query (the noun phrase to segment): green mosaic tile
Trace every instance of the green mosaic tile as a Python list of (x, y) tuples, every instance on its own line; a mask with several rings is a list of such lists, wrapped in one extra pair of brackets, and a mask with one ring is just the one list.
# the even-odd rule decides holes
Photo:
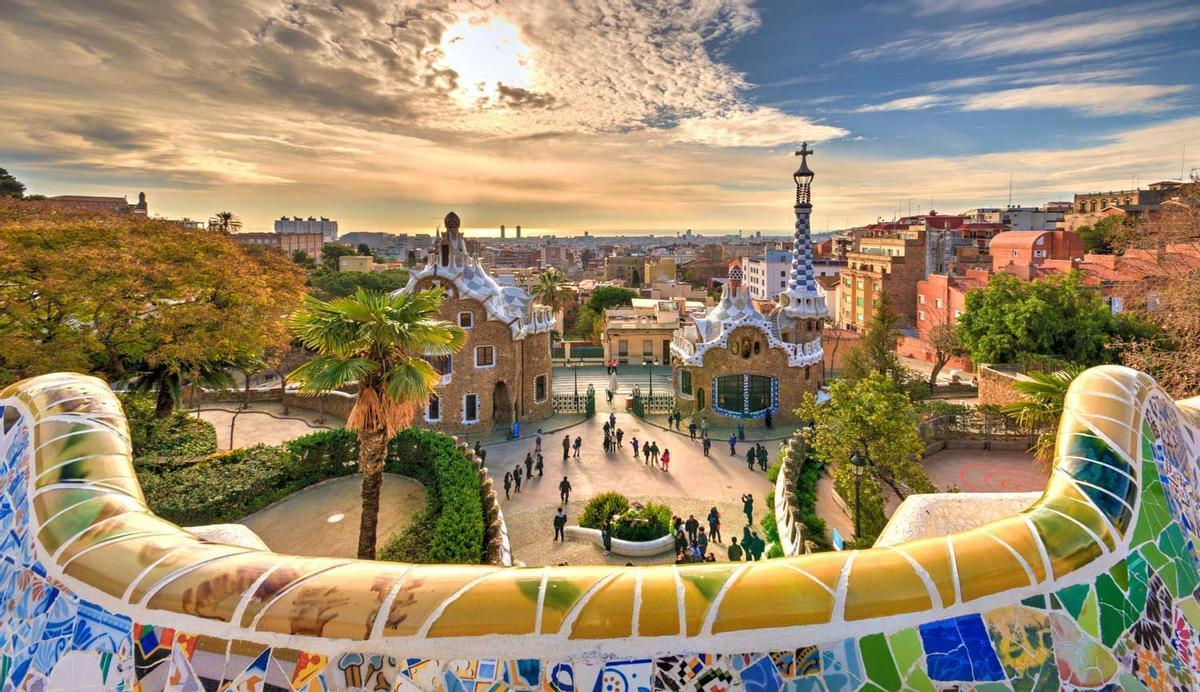
[(882, 634), (874, 634), (860, 638), (859, 643), (868, 678), (882, 689), (887, 690), (898, 690), (901, 686), (901, 680), (886, 639)]
[(1081, 610), (1077, 618), (1077, 622), (1082, 629), (1094, 638), (1098, 637), (1099, 617), (1098, 619), (1099, 611), (1095, 592), (1089, 590)]
[(1086, 584), (1080, 584), (1060, 589), (1056, 594), (1057, 599), (1061, 604), (1061, 609), (1065, 609), (1073, 618), (1077, 619), (1083, 606), (1084, 602), (1090, 591), (1090, 585)]
[(1148, 543), (1142, 547), (1139, 551), (1143, 558), (1155, 573), (1160, 573), (1164, 567), (1170, 564), (1170, 560), (1159, 549), (1155, 543)]
[(1163, 568), (1160, 573), (1169, 591), (1176, 599), (1193, 592), (1200, 581), (1200, 577), (1197, 573), (1191, 551), (1187, 547), (1186, 541), (1178, 525), (1172, 524), (1159, 538), (1158, 544), (1164, 555), (1171, 559), (1170, 565)]
[(1141, 458), (1144, 462), (1153, 459), (1153, 441), (1152, 430), (1148, 422), (1143, 419), (1141, 441)]
[(918, 690), (922, 692), (936, 692), (937, 688), (930, 679), (925, 671), (921, 668), (915, 668), (905, 682), (905, 689)]
[(1156, 465), (1151, 462), (1143, 464), (1142, 471), (1143, 484), (1140, 511), (1132, 536), (1132, 546), (1136, 547), (1156, 540), (1165, 528), (1173, 522), (1159, 478)]
[(1200, 605), (1195, 598), (1187, 598), (1179, 601), (1177, 605), (1187, 621), (1195, 629), (1200, 629)]
[(1126, 591), (1128, 600), (1132, 608), (1139, 617), (1145, 606), (1149, 580), (1149, 572), (1147, 563), (1139, 553), (1131, 553), (1125, 561), (1125, 570), (1127, 574), (1128, 583)]
[(1046, 607), (1046, 600), (1045, 596), (1039, 594), (1022, 600), (1022, 604), (1025, 606), (1044, 610)]
[(1140, 612), (1135, 611), (1127, 599), (1124, 591), (1120, 589), (1109, 574), (1101, 574), (1096, 581), (1096, 594), (1099, 606), (1099, 617), (1102, 643), (1107, 647), (1111, 648), (1120, 638), (1123, 633), (1136, 621)]
[(911, 628), (895, 632), (888, 638), (897, 668), (901, 675), (909, 675), (913, 668), (920, 662), (924, 652), (919, 633), (916, 629)]
[(1135, 676), (1130, 673), (1123, 672), (1119, 676), (1119, 680), (1120, 688), (1126, 692), (1150, 692)]

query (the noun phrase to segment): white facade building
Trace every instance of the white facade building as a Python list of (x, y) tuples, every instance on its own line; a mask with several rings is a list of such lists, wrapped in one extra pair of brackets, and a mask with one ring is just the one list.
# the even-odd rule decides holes
[(311, 216), (306, 219), (297, 216), (290, 218), (284, 216), (274, 222), (274, 229), (276, 233), (321, 233), (324, 239), (329, 242), (336, 241), (338, 237), (338, 222), (324, 217), (316, 218)]
[(764, 300), (773, 299), (788, 288), (788, 280), (792, 257), (792, 252), (781, 250), (767, 250), (764, 255), (752, 257), (743, 257), (741, 263), (743, 270), (743, 282), (751, 299)]

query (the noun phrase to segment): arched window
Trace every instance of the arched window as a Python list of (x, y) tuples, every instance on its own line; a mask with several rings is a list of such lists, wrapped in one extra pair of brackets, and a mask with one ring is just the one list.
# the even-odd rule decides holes
[(761, 342), (757, 340), (754, 341), (753, 352), (757, 356), (761, 351)]
[(547, 377), (544, 373), (535, 377), (535, 401), (541, 402), (547, 398)]
[(691, 371), (685, 368), (680, 370), (680, 378), (679, 391), (685, 394), (692, 391), (692, 375)]

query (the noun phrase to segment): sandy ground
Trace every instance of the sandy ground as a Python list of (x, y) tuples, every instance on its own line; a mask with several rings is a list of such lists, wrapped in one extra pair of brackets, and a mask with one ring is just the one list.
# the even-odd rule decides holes
[[(322, 482), (293, 494), (239, 522), (251, 528), (274, 552), (311, 556), (356, 557), (359, 525), (361, 516), (360, 477), (356, 474)], [(419, 482), (399, 475), (385, 473), (381, 491), (377, 546), (381, 546), (394, 534), (408, 525), (414, 512), (424, 505), (425, 489)]]
[(218, 449), (222, 451), (230, 449), (230, 426), (233, 422), (233, 449), (258, 444), (276, 445), (319, 430), (340, 426), (342, 422), (331, 416), (326, 416), (323, 423), (317, 423), (317, 413), (292, 407), (287, 418), (278, 418), (271, 416), (283, 416), (281, 404), (266, 402), (252, 403), (248, 409), (237, 414), (236, 421), (233, 416), (239, 404), (231, 403), (209, 404), (205, 406), (219, 406), (221, 409), (203, 409), (200, 413), (201, 418), (213, 424), (216, 432)]

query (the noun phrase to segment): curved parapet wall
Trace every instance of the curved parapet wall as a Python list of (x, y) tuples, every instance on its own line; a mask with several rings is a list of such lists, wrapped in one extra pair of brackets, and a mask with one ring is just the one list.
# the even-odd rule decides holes
[(1195, 413), (1172, 402), (1144, 375), (1120, 367), (1090, 369), (1072, 385), (1061, 427), (1056, 468), (1042, 497), (1023, 513), (958, 534), (863, 551), (817, 554), (759, 562), (675, 566), (511, 568), (393, 564), (290, 556), (206, 541), (148, 512), (132, 469), (126, 424), (117, 400), (100, 380), (69, 374), (43, 376), (13, 385), (3, 392), (0, 596), (4, 602), (0, 663), (3, 686), (212, 689), (224, 681), (241, 688), (491, 689), (625, 690), (703, 688), (883, 689), (1117, 687), (1196, 687), (1200, 682), (1200, 605), (1193, 594), (1199, 582), (1193, 532), (1200, 523)]

